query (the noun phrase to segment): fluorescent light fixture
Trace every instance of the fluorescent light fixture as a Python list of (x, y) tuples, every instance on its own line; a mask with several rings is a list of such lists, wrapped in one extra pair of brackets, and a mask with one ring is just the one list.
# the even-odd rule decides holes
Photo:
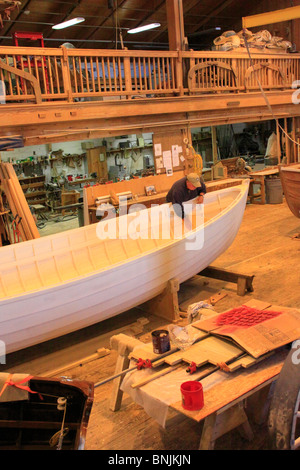
[(141, 32), (152, 29), (156, 28), (162, 25), (159, 23), (153, 23), (151, 24), (145, 25), (143, 26), (128, 30), (127, 32), (131, 34), (133, 34)]
[(58, 30), (62, 29), (75, 25), (84, 21), (85, 21), (85, 18), (79, 17), (77, 17), (62, 23), (52, 26), (52, 29), (56, 29)]

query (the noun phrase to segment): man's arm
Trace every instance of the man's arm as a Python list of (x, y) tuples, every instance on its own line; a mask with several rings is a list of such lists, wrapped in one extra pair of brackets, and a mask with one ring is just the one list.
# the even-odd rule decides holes
[(198, 194), (197, 203), (203, 203), (204, 201), (204, 196), (206, 193), (206, 186), (204, 182), (202, 176), (201, 178), (201, 186), (198, 191)]
[(175, 191), (174, 192), (172, 196), (172, 204), (175, 212), (177, 216), (183, 219), (184, 217), (184, 211), (183, 202), (184, 196), (181, 191), (177, 191), (179, 190)]

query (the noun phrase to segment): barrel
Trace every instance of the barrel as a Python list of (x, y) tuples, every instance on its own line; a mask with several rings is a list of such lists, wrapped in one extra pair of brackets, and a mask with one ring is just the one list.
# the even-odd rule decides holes
[(279, 204), (283, 202), (283, 192), (280, 178), (268, 178), (265, 180), (266, 196), (266, 203), (269, 204)]

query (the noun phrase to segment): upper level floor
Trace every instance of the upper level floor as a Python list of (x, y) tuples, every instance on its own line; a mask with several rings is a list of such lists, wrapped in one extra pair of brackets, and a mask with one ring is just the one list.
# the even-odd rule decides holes
[(64, 47), (58, 48), (13, 47), (0, 47), (0, 78), (2, 82), (2, 103), (39, 103), (53, 101), (74, 102), (117, 97), (124, 100), (143, 97), (152, 98), (164, 96), (180, 96), (184, 95), (232, 93), (241, 95), (259, 90), (259, 82), (265, 91), (289, 90), (293, 83), (299, 78), (299, 64), (300, 54), (263, 52), (251, 52), (250, 57), (247, 52), (201, 51), (149, 51), (68, 49)]
[(295, 97), (300, 79), (300, 54), (271, 52), (223, 51), (148, 51), (116, 50), (19, 47), (0, 47), (0, 73), (1, 95), (0, 116), (2, 128), (10, 132), (30, 126), (49, 126), (70, 124), (74, 126), (92, 129), (100, 123), (122, 127), (119, 120), (126, 118), (129, 126), (153, 121), (162, 125), (193, 122), (197, 125), (213, 124), (251, 120), (300, 115)]

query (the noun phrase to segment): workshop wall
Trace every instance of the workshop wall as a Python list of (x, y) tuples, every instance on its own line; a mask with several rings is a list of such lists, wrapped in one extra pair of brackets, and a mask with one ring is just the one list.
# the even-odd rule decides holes
[[(80, 141), (75, 141), (29, 146), (8, 151), (1, 151), (1, 160), (16, 163), (32, 157), (35, 162), (40, 160), (40, 157), (50, 157), (51, 153), (61, 150), (64, 155), (81, 155), (85, 154), (87, 148), (96, 147), (104, 145), (107, 147), (107, 167), (112, 169), (112, 174), (118, 173), (118, 177), (122, 179), (131, 174), (142, 170), (147, 166), (153, 166), (152, 133), (138, 135), (132, 135)], [(85, 157), (80, 159), (58, 161), (53, 161), (51, 164), (43, 165), (43, 173), (46, 177), (46, 182), (50, 181), (51, 177), (72, 175), (76, 176), (79, 175), (88, 176), (87, 158)]]

